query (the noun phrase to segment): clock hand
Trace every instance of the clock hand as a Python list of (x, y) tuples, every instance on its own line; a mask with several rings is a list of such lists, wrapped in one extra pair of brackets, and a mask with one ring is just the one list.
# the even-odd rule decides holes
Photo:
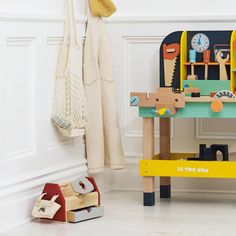
[(199, 37), (198, 41), (198, 45), (201, 45), (201, 38)]
[(204, 39), (201, 39), (201, 44), (204, 44)]

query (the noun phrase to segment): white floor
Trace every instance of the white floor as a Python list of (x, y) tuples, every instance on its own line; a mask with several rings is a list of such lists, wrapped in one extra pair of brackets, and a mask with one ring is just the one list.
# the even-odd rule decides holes
[(106, 194), (102, 197), (102, 201), (105, 208), (105, 216), (101, 218), (74, 224), (68, 223), (59, 223), (35, 220), (4, 234), (8, 236), (86, 236), (157, 236), (162, 235), (169, 236), (173, 235), (182, 236), (216, 236), (220, 235), (225, 236), (231, 235), (236, 236), (236, 194), (227, 194), (172, 193), (172, 200), (160, 200), (156, 195), (156, 205), (153, 207), (142, 207), (142, 192), (115, 191)]

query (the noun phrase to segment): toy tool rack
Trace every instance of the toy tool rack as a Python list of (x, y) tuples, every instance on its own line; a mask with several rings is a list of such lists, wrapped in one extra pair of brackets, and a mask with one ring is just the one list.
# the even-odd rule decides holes
[[(236, 162), (227, 161), (229, 156), (223, 161), (219, 161), (211, 159), (207, 155), (203, 158), (192, 158), (197, 153), (171, 153), (170, 148), (170, 118), (236, 118), (236, 98), (235, 94), (236, 86), (236, 31), (192, 31), (184, 32), (181, 31), (177, 32), (173, 32), (164, 39), (160, 49), (160, 88), (154, 93), (131, 92), (130, 97), (130, 106), (139, 106), (139, 116), (143, 118), (143, 160), (140, 161), (140, 174), (143, 178), (144, 206), (151, 206), (155, 204), (155, 176), (160, 176), (160, 198), (171, 198), (171, 177), (190, 177), (213, 178), (236, 178)], [(154, 120), (156, 117), (160, 118), (160, 154), (154, 155)], [(212, 145), (212, 148), (219, 146), (226, 148), (227, 145)]]

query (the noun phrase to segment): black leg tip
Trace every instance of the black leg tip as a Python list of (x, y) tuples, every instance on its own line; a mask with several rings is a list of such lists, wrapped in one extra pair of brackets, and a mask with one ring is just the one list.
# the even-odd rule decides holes
[(146, 206), (151, 206), (155, 205), (155, 192), (151, 192), (153, 193), (143, 193), (143, 205)]
[(165, 186), (165, 185), (161, 186), (160, 187), (160, 198), (171, 198), (171, 186), (169, 185)]

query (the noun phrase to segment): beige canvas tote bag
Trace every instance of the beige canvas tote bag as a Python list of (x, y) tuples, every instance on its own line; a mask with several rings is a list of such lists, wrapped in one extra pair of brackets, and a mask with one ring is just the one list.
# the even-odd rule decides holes
[(56, 126), (63, 136), (71, 137), (75, 137), (81, 135), (81, 129), (86, 128), (87, 118), (86, 105), (83, 85), (82, 76), (82, 57), (81, 48), (78, 44), (77, 41), (75, 24), (73, 8), (73, 0), (65, 0), (65, 16), (66, 14), (65, 26), (64, 39), (61, 48), (56, 73), (55, 85), (54, 98), (52, 119), (52, 123)]

